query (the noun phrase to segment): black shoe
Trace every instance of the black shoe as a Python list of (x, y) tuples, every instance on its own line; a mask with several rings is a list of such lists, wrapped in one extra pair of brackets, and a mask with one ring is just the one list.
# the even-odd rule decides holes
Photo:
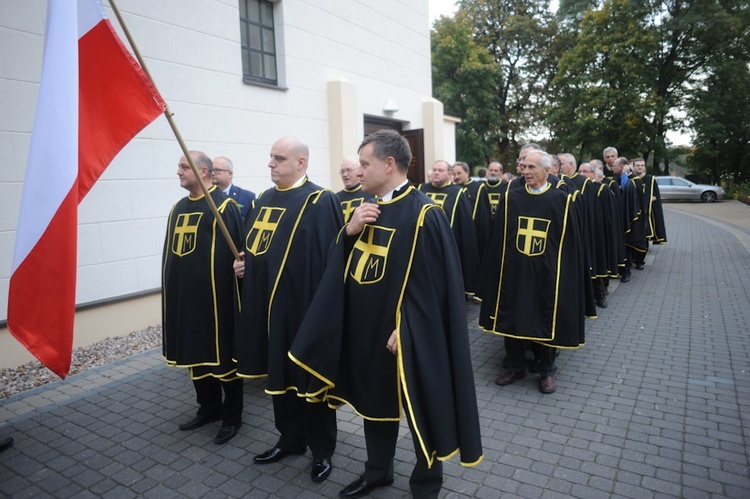
[(606, 297), (607, 296), (601, 296), (600, 298), (596, 300), (596, 305), (600, 307), (601, 308), (607, 308), (608, 306), (608, 301)]
[(215, 438), (214, 443), (219, 445), (227, 443), (229, 441), (237, 435), (239, 427), (239, 426), (222, 426)]
[(182, 431), (193, 430), (201, 427), (209, 423), (217, 421), (221, 419), (220, 415), (209, 417), (197, 415), (194, 419), (186, 423), (180, 425), (179, 428)]
[(362, 497), (368, 495), (373, 490), (377, 488), (391, 485), (393, 483), (393, 479), (370, 483), (366, 482), (363, 477), (361, 477), (350, 484), (339, 493), (339, 498), (348, 499), (352, 499)]
[(14, 441), (12, 437), (7, 437), (0, 439), (0, 453), (12, 447)]
[(643, 270), (644, 266), (644, 264), (642, 263), (637, 263), (634, 265), (635, 269), (639, 270)]
[(290, 450), (284, 450), (278, 447), (275, 447), (253, 458), (256, 464), (268, 464), (276, 462), (289, 455), (301, 455), (306, 452), (306, 448)]
[(332, 469), (332, 464), (329, 458), (324, 458), (320, 459), (315, 459), (312, 466), (311, 477), (313, 481), (317, 482), (321, 482), (326, 480), (331, 473)]
[(625, 283), (630, 281), (630, 275), (626, 274), (623, 274), (620, 278), (621, 282)]

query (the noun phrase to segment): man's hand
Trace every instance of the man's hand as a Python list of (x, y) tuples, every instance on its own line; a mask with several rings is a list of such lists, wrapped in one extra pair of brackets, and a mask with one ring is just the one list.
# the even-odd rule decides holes
[(245, 262), (244, 258), (245, 254), (244, 252), (239, 252), (240, 259), (234, 259), (233, 267), (236, 277), (240, 278), (244, 277), (245, 266)]
[(395, 357), (398, 353), (398, 334), (397, 330), (394, 330), (388, 340), (386, 347), (390, 353), (392, 353)]
[(365, 224), (369, 223), (373, 223), (378, 219), (380, 212), (379, 206), (375, 203), (366, 202), (362, 204), (355, 209), (349, 222), (346, 228), (346, 234), (352, 236), (360, 233), (363, 229)]

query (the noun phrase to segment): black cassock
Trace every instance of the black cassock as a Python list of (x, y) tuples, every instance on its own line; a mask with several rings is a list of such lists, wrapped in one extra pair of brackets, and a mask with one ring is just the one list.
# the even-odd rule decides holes
[(436, 187), (430, 183), (420, 184), (419, 189), (423, 192), (439, 206), (440, 206), (447, 215), (458, 247), (464, 282), (464, 290), (467, 295), (475, 295), (477, 287), (479, 263), (479, 252), (476, 232), (472, 215), (472, 207), (465, 189), (455, 183), (440, 187)]
[(287, 354), (323, 274), (328, 251), (341, 226), (341, 207), (335, 194), (307, 180), (301, 185), (287, 189), (272, 188), (263, 192), (256, 200), (246, 219), (247, 230), (243, 246), (245, 254), (245, 271), (242, 284), (242, 307), (236, 335), (238, 372), (243, 377), (268, 377), (266, 392), (272, 395), (279, 395), (291, 390), (297, 390), (300, 380), (299, 370), (288, 359)]
[(577, 348), (584, 344), (584, 330), (586, 295), (586, 285), (590, 285), (590, 273), (585, 263), (580, 238), (574, 196), (551, 186), (544, 192), (532, 193), (527, 186), (521, 189), (510, 189), (502, 201), (494, 218), (489, 244), (480, 274), (482, 278), (480, 286), (483, 298), (478, 324), (486, 331), (509, 337), (537, 341), (551, 347), (562, 348)]
[[(445, 460), (460, 451), (462, 465), (473, 466), (482, 459), (481, 439), (469, 346), (463, 285), (456, 244), (445, 214), (422, 193), (411, 187), (390, 201), (379, 203), (380, 215), (374, 224), (367, 224), (358, 236), (347, 236), (343, 229), (332, 250), (323, 280), (289, 354), (294, 361), (310, 374), (306, 394), (310, 401), (324, 401), (334, 408), (349, 403), (361, 417), (375, 421), (399, 421), (404, 413), (402, 404), (406, 402), (411, 422), (419, 441), (414, 444), (421, 449), (431, 467), (434, 459)], [(399, 333), (398, 355), (394, 356), (386, 348), (387, 341), (396, 328)]]
[[(227, 379), (233, 377), (236, 371), (236, 364), (233, 360), (235, 319), (238, 302), (238, 285), (232, 267), (234, 256), (222, 234), (204, 196), (194, 199), (188, 196), (177, 202), (170, 212), (163, 255), (162, 294), (163, 338), (163, 354), (168, 364), (180, 367), (190, 367), (192, 379), (210, 376)], [(242, 230), (241, 216), (237, 204), (214, 186), (208, 190), (236, 246), (240, 245)]]
[(368, 200), (373, 198), (373, 196), (364, 192), (360, 183), (356, 186), (350, 189), (344, 189), (336, 193), (341, 205), (344, 224), (348, 222), (354, 210), (360, 205)]

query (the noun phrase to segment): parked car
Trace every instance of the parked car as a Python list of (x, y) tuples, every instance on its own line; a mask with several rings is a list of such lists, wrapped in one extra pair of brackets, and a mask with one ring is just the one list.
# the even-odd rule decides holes
[(700, 184), (696, 184), (686, 179), (680, 177), (666, 176), (656, 176), (656, 181), (659, 187), (660, 194), (662, 200), (699, 200), (709, 203), (718, 200), (725, 199), (726, 194), (723, 188), (719, 186)]

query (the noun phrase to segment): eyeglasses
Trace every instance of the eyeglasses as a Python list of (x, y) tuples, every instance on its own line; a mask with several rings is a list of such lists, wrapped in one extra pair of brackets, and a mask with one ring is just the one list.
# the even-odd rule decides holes
[(340, 170), (339, 174), (342, 176), (346, 174), (351, 174), (358, 170), (360, 168), (350, 168), (348, 169), (344, 169)]
[(226, 172), (230, 172), (232, 170), (225, 169), (213, 168), (212, 170), (212, 174), (214, 174)]

